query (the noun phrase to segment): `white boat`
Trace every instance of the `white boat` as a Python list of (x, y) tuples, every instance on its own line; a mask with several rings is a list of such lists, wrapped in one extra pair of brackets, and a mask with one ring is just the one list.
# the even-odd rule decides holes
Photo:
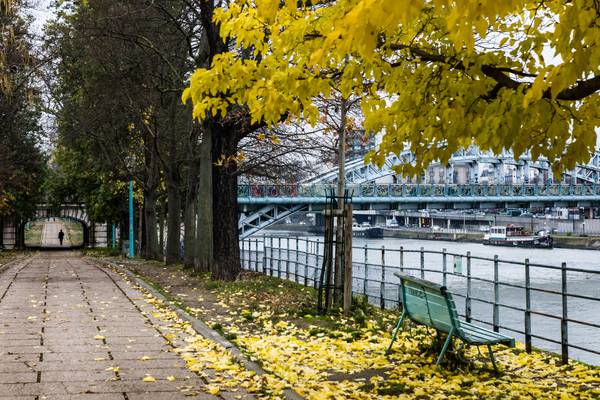
[(490, 227), (489, 233), (484, 235), (484, 244), (490, 245), (516, 247), (541, 248), (553, 248), (553, 238), (545, 231), (540, 231), (535, 234), (529, 234), (523, 226), (508, 225), (506, 226), (494, 226)]

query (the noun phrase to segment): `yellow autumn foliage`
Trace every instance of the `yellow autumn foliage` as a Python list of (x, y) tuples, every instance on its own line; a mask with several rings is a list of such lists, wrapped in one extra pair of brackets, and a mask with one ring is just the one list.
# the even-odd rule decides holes
[(545, 156), (557, 168), (572, 168), (578, 162), (587, 162), (596, 144), (596, 129), (600, 124), (600, 13), (595, 0), (556, 1), (524, 0), (347, 0), (304, 2), (269, 0), (256, 1), (238, 0), (214, 12), (222, 37), (235, 40), (233, 50), (217, 56), (210, 68), (196, 70), (182, 98), (193, 102), (195, 118), (226, 114), (234, 104), (248, 107), (253, 120), (272, 125), (281, 121), (282, 115), (299, 117), (315, 125), (320, 115), (312, 100), (317, 95), (329, 95), (333, 88), (338, 88), (344, 96), (361, 95), (366, 131), (385, 133), (380, 149), (367, 157), (367, 161), (381, 164), (390, 152), (398, 153), (408, 146), (416, 156), (416, 166), (405, 166), (407, 172), (420, 170), (434, 160), (446, 161), (456, 149), (474, 144), (499, 154), (503, 149), (512, 149), (517, 156), (529, 150), (534, 158)]

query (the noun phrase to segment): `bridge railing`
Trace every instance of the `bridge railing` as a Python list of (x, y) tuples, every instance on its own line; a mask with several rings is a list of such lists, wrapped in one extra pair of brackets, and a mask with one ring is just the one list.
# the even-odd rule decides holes
[[(564, 362), (571, 356), (600, 366), (600, 342), (594, 339), (600, 336), (600, 322), (597, 311), (600, 306), (600, 265), (583, 268), (568, 267), (566, 261), (559, 265), (536, 264), (527, 259), (519, 261), (501, 259), (497, 256), (487, 257), (433, 250), (377, 247), (365, 246), (353, 248), (353, 293), (367, 297), (370, 303), (382, 308), (396, 308), (399, 304), (399, 283), (393, 274), (402, 271), (445, 285), (455, 297), (460, 314), (466, 319), (515, 336), (525, 344), (526, 352), (536, 347), (560, 354)], [(293, 238), (277, 236), (260, 237), (241, 241), (243, 268), (249, 270), (293, 281), (302, 285), (316, 288), (323, 261), (323, 242), (313, 238)]]
[[(600, 196), (600, 185), (572, 185), (560, 184), (538, 185), (488, 185), (484, 184), (448, 185), (394, 184), (365, 185), (349, 185), (348, 188), (354, 197), (532, 197), (555, 196)], [(328, 191), (334, 189), (336, 185), (302, 184), (296, 185), (239, 185), (238, 190), (238, 197), (251, 198), (290, 198), (313, 197), (324, 197)]]

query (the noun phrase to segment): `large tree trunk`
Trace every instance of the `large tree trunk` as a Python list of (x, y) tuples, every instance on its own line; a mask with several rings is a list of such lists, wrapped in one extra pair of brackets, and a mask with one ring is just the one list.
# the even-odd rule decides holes
[(176, 171), (177, 166), (170, 166), (169, 170), (166, 172), (167, 188), (167, 204), (168, 208), (167, 213), (167, 233), (166, 264), (173, 264), (179, 261), (180, 257), (181, 229), (181, 220), (180, 216), (181, 208), (181, 197), (179, 189), (179, 182), (178, 171)]
[(184, 210), (184, 267), (189, 268), (193, 268), (197, 252), (196, 219), (196, 208), (198, 189), (198, 166), (199, 162), (196, 149), (198, 137), (198, 129), (194, 126), (190, 140), (187, 158), (188, 169), (187, 174), (187, 186)]
[(192, 194), (189, 187), (186, 195), (184, 211), (184, 267), (193, 269), (195, 256), (197, 252), (196, 235), (196, 205), (197, 191), (195, 188)]
[(212, 143), (213, 179), (213, 220), (217, 223), (213, 224), (214, 261), (211, 266), (212, 279), (230, 281), (235, 280), (241, 271), (238, 226), (237, 179), (237, 166), (232, 162), (226, 162), (222, 165), (216, 165), (221, 156), (229, 157), (236, 154), (237, 141), (232, 133), (227, 131), (218, 132), (213, 131)]
[(161, 259), (161, 254), (159, 250), (157, 226), (157, 214), (156, 209), (157, 195), (156, 191), (160, 180), (160, 174), (154, 140), (146, 133), (144, 137), (145, 146), (144, 150), (146, 177), (144, 188), (144, 238), (142, 250), (143, 257), (147, 259), (157, 260)]
[(207, 123), (203, 133), (200, 149), (199, 182), (197, 197), (197, 256), (195, 262), (196, 272), (209, 272), (213, 261), (213, 210), (212, 159), (211, 155), (212, 149), (212, 131)]
[(156, 206), (156, 191), (155, 190), (146, 190), (144, 194), (144, 201), (145, 205), (144, 209), (145, 231), (145, 239), (146, 239), (144, 248), (143, 257), (147, 259), (158, 260), (160, 259), (157, 231)]
[(164, 239), (165, 229), (166, 203), (161, 199), (159, 207), (159, 252), (160, 260), (164, 260), (165, 250), (165, 243)]

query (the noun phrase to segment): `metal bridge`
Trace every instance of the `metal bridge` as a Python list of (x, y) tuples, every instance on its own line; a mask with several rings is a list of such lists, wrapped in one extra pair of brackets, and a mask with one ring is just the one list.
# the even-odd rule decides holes
[[(596, 205), (600, 200), (600, 150), (592, 155), (588, 164), (578, 166), (573, 170), (564, 173), (562, 178), (555, 182), (549, 161), (542, 159), (534, 161), (528, 153), (516, 159), (509, 151), (497, 156), (472, 147), (454, 154), (447, 165), (432, 164), (417, 184), (401, 183), (402, 177), (397, 175), (394, 166), (413, 161), (413, 155), (408, 151), (388, 156), (381, 168), (365, 163), (361, 159), (348, 162), (346, 168), (346, 182), (353, 195), (353, 203), (368, 207), (377, 205), (397, 208), (401, 205), (434, 205), (440, 208), (464, 207), (481, 208), (500, 208), (510, 204), (574, 204), (586, 206)], [(299, 211), (324, 205), (325, 192), (333, 188), (337, 180), (337, 167), (296, 185), (286, 186), (243, 185), (239, 187), (238, 199), (242, 212), (238, 227), (241, 239), (245, 238)], [(378, 182), (388, 180), (384, 185)]]

